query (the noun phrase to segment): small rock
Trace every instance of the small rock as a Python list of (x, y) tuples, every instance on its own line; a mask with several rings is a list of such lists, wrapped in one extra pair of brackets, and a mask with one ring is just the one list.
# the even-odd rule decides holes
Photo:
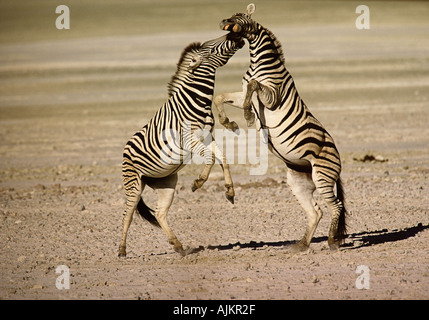
[(35, 284), (35, 286), (34, 284), (32, 288), (35, 289), (42, 289), (45, 287), (43, 285), (39, 284)]
[(320, 281), (320, 279), (316, 276), (314, 276), (316, 275), (312, 276), (312, 283), (319, 283)]
[(45, 186), (41, 184), (38, 184), (33, 188), (37, 191), (41, 191), (46, 189), (46, 188)]
[(380, 155), (376, 155), (378, 156), (375, 156), (375, 160), (381, 162), (386, 162), (387, 160), (387, 159)]

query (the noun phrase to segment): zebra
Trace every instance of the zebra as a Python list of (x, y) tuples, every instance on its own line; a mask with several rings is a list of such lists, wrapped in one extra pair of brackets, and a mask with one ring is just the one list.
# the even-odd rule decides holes
[[(123, 154), (122, 171), (123, 180), (126, 197), (126, 207), (122, 223), (123, 227), (118, 256), (122, 257), (126, 256), (126, 244), (127, 232), (135, 211), (156, 227), (161, 227), (168, 237), (168, 242), (173, 245), (175, 251), (182, 255), (186, 255), (190, 249), (184, 250), (182, 245), (167, 223), (166, 215), (172, 203), (174, 194), (178, 179), (177, 173), (187, 162), (191, 153), (201, 155), (205, 160), (205, 166), (198, 178), (194, 180), (192, 187), (193, 192), (202, 186), (207, 179), (216, 159), (224, 171), (227, 200), (233, 203), (235, 194), (229, 168), (224, 156), (213, 139), (206, 139), (198, 132), (207, 132), (211, 135), (214, 124), (214, 119), (211, 108), (214, 91), (215, 72), (217, 68), (225, 65), (238, 49), (243, 48), (244, 42), (242, 38), (234, 34), (230, 34), (202, 43), (196, 42), (189, 45), (184, 49), (177, 65), (177, 70), (168, 85), (169, 99), (156, 113), (150, 121), (139, 131), (134, 134), (126, 144)], [(146, 185), (158, 191), (158, 200), (156, 210), (149, 208), (144, 202), (141, 195)]]
[(287, 165), (287, 181), (294, 195), (306, 213), (308, 222), (303, 238), (294, 246), (294, 250), (303, 251), (308, 248), (323, 213), (312, 195), (316, 189), (328, 205), (331, 212), (331, 222), (328, 239), (329, 248), (336, 250), (346, 237), (346, 211), (342, 183), (340, 178), (341, 166), (340, 156), (333, 139), (324, 127), (311, 113), (299, 95), (291, 75), (286, 68), (281, 45), (272, 32), (255, 21), (251, 17), (255, 10), (255, 4), (249, 4), (246, 13), (238, 13), (220, 22), (220, 28), (246, 38), (249, 44), (250, 65), (242, 80), (242, 92), (220, 94), (215, 97), (214, 103), (218, 111), (220, 123), (227, 128), (234, 131), (238, 129), (238, 125), (234, 121), (230, 121), (224, 112), (224, 103), (243, 109), (245, 118), (248, 126), (252, 125), (256, 118), (256, 127), (266, 132), (268, 147), (272, 153), (282, 160)]

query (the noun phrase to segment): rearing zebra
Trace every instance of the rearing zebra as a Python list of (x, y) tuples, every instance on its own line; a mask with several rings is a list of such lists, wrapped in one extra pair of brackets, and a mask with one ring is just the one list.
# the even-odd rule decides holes
[[(255, 120), (256, 113), (256, 127), (266, 129), (268, 133), (268, 147), (275, 155), (284, 161), (287, 167), (287, 181), (297, 199), (307, 214), (308, 222), (305, 234), (296, 247), (299, 250), (307, 250), (317, 226), (322, 216), (322, 212), (313, 197), (313, 193), (317, 189), (328, 205), (331, 211), (332, 217), (328, 240), (331, 249), (337, 249), (340, 243), (346, 234), (346, 210), (344, 204), (344, 197), (340, 177), (341, 165), (340, 156), (332, 138), (323, 126), (310, 112), (300, 97), (290, 74), (285, 67), (283, 54), (280, 43), (270, 31), (251, 19), (251, 16), (255, 10), (255, 4), (249, 4), (246, 13), (238, 13), (220, 23), (222, 29), (246, 38), (249, 43), (250, 65), (243, 77), (243, 92), (219, 94), (214, 101), (219, 113), (220, 123), (229, 129), (234, 130), (239, 128), (234, 121), (230, 122), (225, 113), (223, 107), (224, 103), (244, 109), (244, 116), (247, 121), (247, 125), (251, 126)], [(335, 185), (337, 190), (334, 194)]]
[[(244, 45), (242, 38), (232, 33), (203, 43), (193, 43), (185, 48), (177, 65), (177, 70), (169, 85), (169, 99), (143, 128), (132, 136), (124, 148), (122, 168), (124, 185), (127, 201), (123, 221), (123, 229), (122, 238), (119, 249), (119, 256), (126, 256), (126, 242), (127, 232), (135, 211), (154, 225), (163, 229), (167, 236), (169, 243), (174, 246), (175, 251), (183, 255), (187, 253), (167, 223), (166, 215), (172, 202), (177, 181), (177, 172), (183, 167), (191, 152), (205, 157), (206, 163), (203, 171), (193, 183), (192, 190), (200, 188), (207, 179), (216, 157), (224, 170), (226, 193), (227, 199), (233, 202), (234, 196), (233, 184), (228, 166), (223, 155), (212, 138), (206, 145), (197, 135), (198, 131), (205, 129), (211, 132), (214, 124), (214, 120), (211, 107), (214, 89), (215, 73), (217, 68), (225, 65), (238, 49)], [(141, 194), (146, 184), (158, 191), (158, 203), (155, 211), (151, 209), (142, 201)]]

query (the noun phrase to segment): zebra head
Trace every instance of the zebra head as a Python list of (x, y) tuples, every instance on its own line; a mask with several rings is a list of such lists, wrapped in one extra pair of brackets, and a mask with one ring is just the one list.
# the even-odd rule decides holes
[(236, 34), (237, 36), (241, 36), (251, 40), (256, 37), (256, 34), (258, 30), (258, 24), (251, 19), (251, 15), (255, 12), (255, 5), (251, 2), (247, 7), (246, 13), (236, 13), (230, 18), (222, 20), (219, 27), (223, 30), (228, 31), (232, 34)]
[(193, 43), (183, 52), (188, 60), (188, 70), (192, 72), (198, 68), (207, 67), (211, 69), (220, 67), (226, 64), (236, 51), (243, 47), (244, 43), (242, 37), (236, 34), (228, 34), (212, 40), (209, 40), (201, 44), (199, 43)]
[(217, 68), (226, 64), (236, 51), (243, 47), (244, 43), (243, 39), (241, 37), (234, 34), (228, 34), (216, 39), (210, 40), (203, 43), (195, 42), (188, 45), (183, 51), (177, 65), (177, 71), (172, 77), (168, 85), (169, 96), (171, 96), (178, 91), (183, 81), (187, 77), (202, 77), (213, 76), (213, 80)]

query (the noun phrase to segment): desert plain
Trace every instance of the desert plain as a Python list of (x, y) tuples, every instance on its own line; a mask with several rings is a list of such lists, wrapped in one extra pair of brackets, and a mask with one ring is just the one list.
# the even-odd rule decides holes
[[(370, 13), (370, 29), (360, 31), (356, 26), (358, 2), (322, 1), (256, 1), (255, 19), (274, 33), (282, 44), (287, 66), (304, 101), (333, 137), (341, 154), (343, 167), (342, 174), (348, 210), (348, 236), (339, 251), (331, 252), (326, 244), (330, 215), (322, 200), (318, 198), (324, 214), (309, 250), (303, 253), (291, 253), (290, 245), (301, 240), (307, 218), (287, 185), (285, 165), (270, 153), (267, 172), (261, 175), (249, 175), (252, 164), (231, 163), (236, 195), (234, 205), (225, 200), (222, 171), (217, 165), (201, 190), (191, 192), (191, 184), (203, 167), (192, 163), (179, 172), (179, 181), (167, 221), (185, 246), (201, 250), (183, 257), (175, 253), (162, 232), (136, 216), (129, 230), (127, 258), (117, 258), (125, 200), (122, 184), (121, 167), (123, 147), (131, 135), (142, 127), (167, 99), (167, 84), (174, 72), (182, 49), (192, 42), (209, 40), (223, 34), (218, 25), (221, 20), (245, 9), (247, 2), (215, 1), (204, 5), (199, 1), (110, 1), (70, 2), (70, 30), (58, 30), (55, 25), (57, 1), (1, 2), (0, 9), (0, 300), (39, 299), (230, 300), (335, 299), (429, 299), (429, 74), (429, 3), (419, 1), (367, 2)], [(215, 93), (239, 91), (249, 58), (247, 45), (217, 72)], [(69, 272), (69, 288), (58, 286), (58, 266), (66, 266)], [(248, 130), (240, 110), (229, 108), (226, 113), (244, 130)], [(142, 196), (152, 208), (156, 202), (156, 193), (148, 187)], [(362, 265), (368, 273), (364, 286)]]

